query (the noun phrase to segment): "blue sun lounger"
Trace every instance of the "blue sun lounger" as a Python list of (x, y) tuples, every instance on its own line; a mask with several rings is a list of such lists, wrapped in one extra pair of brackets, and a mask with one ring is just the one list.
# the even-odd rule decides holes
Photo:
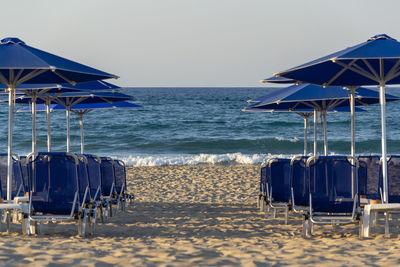
[[(362, 210), (362, 222), (360, 234), (361, 237), (369, 237), (370, 228), (371, 220), (375, 226), (378, 213), (383, 213), (385, 216), (385, 234), (389, 234), (389, 217), (391, 213), (400, 213), (400, 156), (396, 155), (388, 157), (387, 165), (388, 191), (388, 203), (369, 203), (364, 206)], [(382, 200), (383, 186), (383, 182), (381, 160), (380, 163), (378, 185), (379, 190), (374, 190), (380, 192), (373, 195), (379, 195), (378, 199)], [(373, 181), (376, 182), (376, 179)]]
[(298, 156), (292, 158), (290, 163), (291, 167), (290, 181), (291, 187), (291, 210), (296, 213), (300, 213), (302, 214), (308, 210), (309, 204), (309, 196), (308, 173), (306, 164), (308, 157), (306, 156)]
[(115, 189), (117, 194), (116, 213), (119, 211), (122, 201), (122, 211), (125, 211), (127, 203), (132, 204), (135, 196), (127, 192), (126, 171), (126, 167), (124, 162), (120, 160), (114, 160), (113, 162), (115, 181)]
[[(90, 185), (89, 175), (88, 170), (88, 162), (87, 158), (83, 155), (76, 155), (79, 160), (78, 171), (78, 176), (79, 192), (78, 199), (81, 206), (81, 210), (85, 213), (84, 219), (85, 217), (87, 219), (81, 223), (87, 224), (88, 228), (88, 232), (91, 236), (94, 234), (95, 226), (97, 215), (97, 204), (94, 200), (91, 194)], [(84, 230), (87, 227), (83, 227)]]
[(333, 226), (337, 224), (347, 224), (359, 221), (359, 211), (358, 178), (358, 159), (344, 156), (320, 156), (318, 157), (310, 157), (307, 161), (307, 165), (309, 181), (309, 209), (308, 213), (304, 214), (303, 227), (303, 236), (307, 237), (312, 234), (313, 224), (332, 224)]
[[(18, 156), (14, 155), (12, 157), (13, 171), (11, 191), (11, 198), (15, 204), (20, 203), (19, 199), (23, 199), (25, 195), (25, 188), (24, 179), (23, 179), (20, 161)], [(23, 233), (27, 232), (24, 225), (25, 223), (23, 216), (24, 216), (21, 209), (6, 209), (7, 205), (1, 205), (0, 210), (0, 227), (2, 222), (6, 224), (7, 232), (10, 232), (10, 226), (11, 222), (17, 223), (21, 223), (23, 226)], [(6, 201), (7, 197), (7, 183), (8, 163), (8, 159), (7, 154), (0, 154), (0, 198)]]
[[(25, 194), (25, 187), (24, 178), (23, 180), (21, 165), (18, 156), (14, 155), (13, 154), (12, 160), (13, 158), (13, 167), (12, 190), (12, 199), (14, 199), (14, 197), (20, 196), (24, 196)], [(0, 198), (5, 199), (7, 199), (7, 182), (8, 162), (7, 164), (8, 159), (8, 155), (6, 154), (0, 154), (0, 175), (1, 183)]]
[(265, 166), (261, 166), (260, 171), (259, 193), (257, 200), (257, 207), (261, 210), (259, 211), (264, 212), (266, 208), (267, 202), (266, 189), (266, 185), (268, 168), (268, 164), (266, 162), (265, 165), (263, 164)]
[[(29, 199), (29, 218), (31, 226), (31, 233), (40, 234), (42, 222), (58, 222), (74, 220), (78, 222), (78, 235), (83, 236), (86, 231), (84, 222), (86, 214), (82, 211), (79, 199), (79, 189), (78, 172), (79, 160), (74, 154), (59, 152), (42, 152), (38, 153), (32, 153), (28, 155), (26, 159), (29, 164), (30, 175), (31, 179)], [(86, 202), (83, 198), (81, 201)]]
[(368, 200), (366, 199), (381, 199), (379, 187), (380, 167), (380, 156), (374, 155), (364, 155), (358, 157), (359, 163), (359, 175), (358, 179), (360, 200), (360, 205), (367, 204), (363, 202)]
[(277, 158), (268, 160), (267, 164), (268, 168), (267, 175), (267, 184), (266, 188), (267, 194), (267, 217), (269, 216), (269, 212), (270, 208), (273, 209), (273, 216), (275, 219), (277, 210), (283, 210), (285, 215), (285, 224), (289, 223), (288, 222), (288, 216), (290, 205), (291, 193), (290, 176), (291, 172), (290, 159)]
[(89, 154), (85, 154), (87, 161), (87, 165), (89, 181), (91, 197), (93, 202), (97, 208), (100, 218), (101, 222), (106, 222), (108, 219), (109, 210), (108, 212), (108, 202), (103, 201), (102, 196), (101, 186), (102, 182), (101, 175), (101, 160), (99, 156)]
[(114, 163), (112, 158), (106, 157), (100, 157), (101, 161), (100, 169), (101, 171), (101, 191), (102, 199), (105, 203), (106, 207), (106, 210), (108, 210), (108, 217), (112, 217), (113, 215), (112, 204), (115, 203), (116, 193), (115, 186)]

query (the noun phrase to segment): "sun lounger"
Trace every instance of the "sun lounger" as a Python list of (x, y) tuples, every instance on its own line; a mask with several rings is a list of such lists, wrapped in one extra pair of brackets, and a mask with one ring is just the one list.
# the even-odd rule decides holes
[(308, 157), (306, 156), (298, 156), (292, 158), (290, 163), (291, 167), (290, 181), (291, 187), (291, 208), (293, 212), (298, 213), (303, 213), (308, 210), (309, 204), (309, 195), (308, 174), (306, 164)]
[(87, 160), (87, 164), (89, 183), (92, 200), (95, 204), (98, 210), (98, 214), (100, 215), (101, 222), (107, 222), (108, 218), (109, 211), (108, 202), (102, 200), (101, 183), (101, 160), (99, 156), (88, 154), (84, 154)]
[(101, 191), (102, 199), (105, 203), (105, 204), (108, 208), (108, 217), (112, 217), (113, 215), (112, 209), (113, 209), (112, 205), (115, 201), (116, 195), (115, 185), (114, 164), (113, 159), (108, 157), (100, 157), (101, 161), (100, 169), (101, 171)]
[[(87, 219), (81, 223), (88, 225), (88, 232), (91, 236), (94, 234), (95, 226), (97, 215), (97, 204), (94, 200), (91, 195), (90, 184), (88, 173), (88, 162), (87, 158), (83, 155), (76, 155), (79, 160), (78, 171), (78, 176), (79, 192), (78, 199), (81, 206), (80, 207), (85, 214), (84, 218)], [(87, 227), (83, 227), (84, 230)]]
[(25, 192), (29, 192), (29, 186), (30, 182), (29, 181), (29, 177), (28, 166), (26, 162), (26, 156), (20, 156), (19, 159), (20, 162), (22, 175), (24, 183), (25, 188)]
[(74, 154), (59, 152), (42, 152), (40, 153), (32, 153), (28, 155), (26, 159), (30, 166), (29, 169), (32, 170), (29, 200), (29, 219), (31, 226), (31, 233), (35, 233), (40, 234), (42, 222), (57, 222), (74, 220), (78, 222), (78, 234), (83, 237), (86, 231), (84, 222), (86, 214), (82, 210), (79, 201), (79, 189), (78, 172), (79, 160)]
[[(389, 156), (387, 163), (388, 185), (388, 203), (377, 203), (365, 205), (362, 214), (362, 227), (360, 233), (360, 237), (368, 237), (369, 235), (370, 225), (373, 220), (376, 225), (376, 218), (378, 213), (384, 213), (385, 217), (385, 233), (389, 235), (389, 215), (392, 213), (400, 213), (400, 156), (396, 156), (392, 155), (394, 156)], [(380, 169), (379, 174), (379, 192), (382, 200), (383, 185), (382, 176), (382, 172)]]
[(260, 210), (261, 212), (265, 212), (267, 203), (266, 189), (266, 185), (267, 173), (268, 166), (267, 164), (263, 164), (260, 169), (260, 175), (259, 190), (259, 194), (257, 200), (257, 206)]
[(268, 160), (267, 164), (268, 166), (267, 185), (266, 189), (267, 193), (267, 218), (269, 215), (269, 208), (273, 209), (273, 215), (275, 219), (277, 209), (278, 210), (283, 210), (285, 215), (285, 224), (289, 223), (288, 222), (288, 214), (290, 206), (291, 191), (290, 182), (290, 164), (291, 160), (289, 159), (276, 158)]
[(359, 184), (360, 205), (368, 204), (368, 200), (372, 199), (376, 200), (380, 199), (379, 185), (380, 169), (380, 156), (374, 155), (368, 155), (364, 156), (358, 156), (359, 164), (359, 178), (358, 176)]
[(346, 224), (358, 222), (359, 207), (358, 182), (358, 160), (354, 158), (342, 156), (321, 156), (319, 157), (310, 157), (307, 161), (307, 165), (309, 181), (309, 209), (308, 213), (304, 214), (303, 229), (304, 238), (310, 235), (313, 224), (332, 224), (332, 226), (339, 224)]
[[(25, 194), (25, 188), (24, 179), (23, 179), (20, 161), (18, 156), (13, 155), (12, 159), (13, 169), (13, 173), (11, 191), (11, 196), (12, 202), (7, 202), (7, 181), (8, 165), (7, 163), (8, 159), (7, 154), (0, 154), (0, 197), (3, 201), (0, 205), (0, 219), (1, 217), (0, 225), (1, 227), (1, 223), (5, 223), (8, 232), (10, 232), (10, 222), (20, 223), (24, 224), (23, 217), (24, 215), (20, 212), (25, 209), (18, 207), (19, 204), (24, 202)], [(11, 208), (14, 204), (15, 208)], [(23, 233), (24, 232), (24, 226), (23, 228)]]
[(122, 203), (122, 210), (125, 211), (127, 203), (132, 204), (134, 199), (134, 195), (127, 192), (126, 173), (126, 167), (124, 162), (120, 160), (114, 160), (114, 165), (115, 184), (115, 188), (117, 195), (117, 204), (116, 211), (117, 213)]

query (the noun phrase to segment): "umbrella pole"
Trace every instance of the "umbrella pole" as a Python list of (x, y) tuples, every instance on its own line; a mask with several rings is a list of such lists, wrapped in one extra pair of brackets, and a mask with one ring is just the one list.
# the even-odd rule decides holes
[(32, 153), (35, 153), (36, 151), (36, 102), (37, 98), (36, 93), (35, 91), (32, 95), (32, 115)]
[[(355, 100), (354, 96), (356, 88), (357, 87), (351, 87), (349, 88), (350, 92), (350, 101), (351, 121), (351, 149), (352, 163), (354, 166), (354, 162), (353, 160), (355, 156)], [(354, 198), (354, 194), (356, 185), (354, 180), (355, 175), (353, 171), (352, 176), (352, 195)]]
[(48, 98), (46, 101), (46, 111), (47, 129), (47, 148), (48, 152), (51, 152), (51, 126), (50, 119), (51, 121), (50, 114), (50, 101)]
[(325, 109), (322, 113), (323, 115), (323, 123), (324, 139), (324, 155), (327, 156), (328, 154), (328, 150), (327, 133), (327, 112)]
[(314, 110), (314, 156), (318, 155), (317, 154), (317, 112), (315, 108)]
[(307, 154), (308, 136), (308, 119), (309, 115), (304, 115), (304, 156), (308, 155)]
[(67, 152), (70, 152), (70, 107), (68, 106), (66, 110), (67, 124)]
[(12, 131), (14, 115), (14, 101), (13, 97), (15, 89), (16, 88), (10, 87), (9, 90), (9, 105), (8, 132), (8, 155), (7, 162), (8, 166), (7, 179), (7, 200), (11, 202), (12, 194), (11, 196), (12, 186), (12, 178), (13, 174), (12, 159), (12, 145), (13, 131)]
[(386, 109), (385, 88), (385, 83), (383, 82), (382, 81), (379, 87), (380, 100), (381, 112), (381, 131), (382, 131), (381, 135), (382, 157), (382, 166), (383, 186), (383, 203), (388, 203), (388, 188), (387, 167), (387, 154), (386, 133)]
[(79, 124), (80, 128), (81, 140), (81, 154), (84, 154), (84, 138), (83, 123), (83, 113), (79, 113)]
[(351, 119), (351, 156), (354, 157), (355, 157), (355, 101), (354, 97), (355, 91), (356, 88), (349, 88), (350, 90), (350, 101)]

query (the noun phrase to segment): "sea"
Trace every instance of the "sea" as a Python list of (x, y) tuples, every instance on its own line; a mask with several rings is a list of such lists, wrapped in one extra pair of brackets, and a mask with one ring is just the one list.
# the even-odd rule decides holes
[[(129, 166), (195, 165), (217, 165), (260, 164), (272, 157), (286, 157), (303, 154), (304, 122), (302, 117), (292, 112), (261, 113), (241, 111), (248, 105), (247, 100), (270, 93), (278, 88), (252, 87), (169, 87), (155, 88), (125, 88), (124, 93), (135, 96), (137, 101), (143, 108), (130, 109), (98, 110), (91, 111), (84, 117), (85, 153), (114, 157), (124, 160)], [(363, 106), (364, 112), (357, 112), (356, 117), (356, 153), (361, 154), (375, 154), (380, 152), (380, 105)], [(328, 113), (328, 144), (329, 154), (350, 154), (350, 113)], [(17, 112), (15, 118), (13, 149), (16, 154), (25, 155), (31, 151), (31, 117), (29, 113)], [(388, 154), (400, 154), (400, 102), (387, 103), (387, 131)], [(66, 122), (65, 111), (53, 111), (52, 116), (52, 151), (66, 151)], [(37, 151), (46, 151), (47, 126), (45, 112), (39, 112), (37, 116)], [(0, 151), (7, 152), (7, 133), (8, 105), (0, 103)], [(72, 115), (71, 126), (71, 152), (80, 153), (80, 133), (77, 115)], [(319, 153), (323, 152), (322, 124), (319, 119), (318, 141)], [(311, 117), (308, 149), (312, 152), (312, 119)], [(400, 95), (400, 90), (388, 89), (389, 93)], [(25, 106), (17, 104), (16, 111)]]

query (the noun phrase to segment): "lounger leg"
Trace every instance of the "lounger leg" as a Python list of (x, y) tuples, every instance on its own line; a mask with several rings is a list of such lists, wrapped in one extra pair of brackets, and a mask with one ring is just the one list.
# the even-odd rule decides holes
[(102, 210), (103, 216), (103, 222), (106, 223), (108, 222), (108, 218), (109, 212), (108, 201), (103, 208)]
[(101, 223), (104, 223), (103, 209), (102, 204), (97, 207), (99, 208), (97, 208), (100, 215), (100, 219)]
[(30, 235), (30, 222), (29, 218), (27, 214), (23, 214), (22, 223), (21, 222), (22, 226), (22, 233), (25, 235)]
[(371, 219), (369, 220), (372, 221), (372, 225), (375, 226), (377, 225), (378, 213), (379, 212), (372, 212), (370, 215)]
[(288, 223), (288, 214), (289, 210), (287, 205), (285, 208), (285, 225), (289, 224)]
[(265, 211), (266, 201), (265, 203), (265, 198), (263, 195), (260, 200), (260, 212), (264, 212)]
[(86, 232), (87, 218), (86, 211), (83, 211), (83, 214), (79, 215), (78, 222), (78, 235), (81, 237), (85, 237)]
[(304, 215), (303, 218), (303, 228), (302, 232), (303, 238), (308, 238), (310, 235), (310, 231), (309, 233), (310, 229), (310, 221), (308, 217), (308, 215)]
[(268, 205), (266, 205), (266, 217), (269, 218), (270, 214), (270, 206)]
[(93, 235), (94, 235), (96, 222), (97, 216), (97, 210), (93, 209), (95, 210), (92, 210), (91, 218), (90, 227), (91, 229), (90, 234)]
[(385, 219), (385, 234), (389, 234), (389, 213), (387, 212), (384, 213)]
[(119, 210), (120, 206), (120, 199), (118, 199), (117, 202), (114, 214), (114, 216), (118, 215)]
[(12, 213), (11, 213), (12, 211), (11, 210), (7, 210), (6, 213), (6, 217), (7, 233), (10, 234), (11, 232), (11, 225)]
[(360, 234), (362, 238), (366, 238), (369, 237), (369, 230), (371, 217), (370, 214), (370, 210), (369, 205), (366, 205), (366, 206), (362, 215), (361, 222), (362, 220), (362, 229), (361, 234)]
[(31, 234), (35, 234), (40, 235), (42, 232), (42, 222), (34, 221), (32, 222), (34, 223), (30, 223), (30, 231), (29, 229), (30, 233)]
[(112, 203), (110, 200), (109, 205), (109, 211), (108, 215), (109, 217), (113, 217), (112, 207)]
[(275, 220), (276, 216), (276, 210), (277, 209), (273, 208), (273, 217)]

